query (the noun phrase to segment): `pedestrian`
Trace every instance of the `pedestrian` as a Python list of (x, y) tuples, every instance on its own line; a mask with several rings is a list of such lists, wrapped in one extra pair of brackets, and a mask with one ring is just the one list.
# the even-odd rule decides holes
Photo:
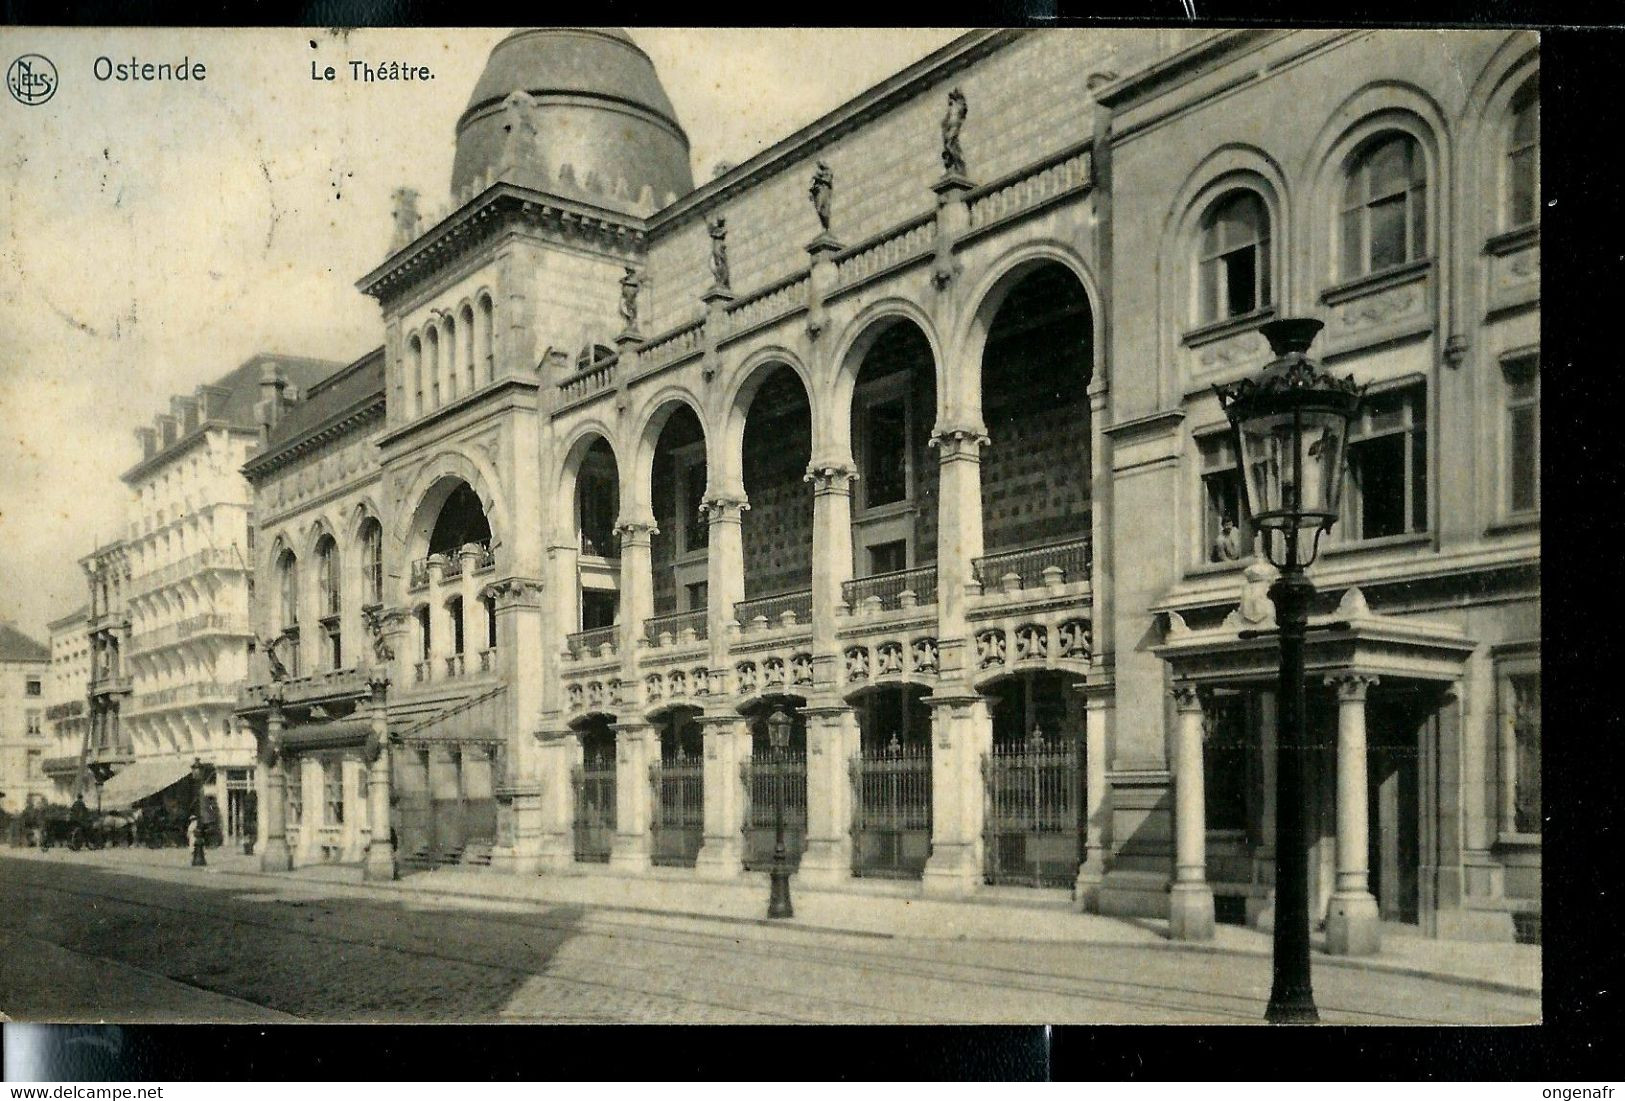
[(197, 845), (198, 833), (200, 826), (199, 820), (195, 814), (188, 818), (185, 831), (187, 847), (195, 849)]

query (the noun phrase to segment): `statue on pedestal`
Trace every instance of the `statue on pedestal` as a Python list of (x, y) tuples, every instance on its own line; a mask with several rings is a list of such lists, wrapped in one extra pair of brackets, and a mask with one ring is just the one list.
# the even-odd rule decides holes
[(719, 217), (708, 223), (708, 230), (711, 241), (711, 250), (710, 265), (716, 287), (723, 290), (730, 290), (730, 274), (726, 242), (726, 218)]
[(941, 155), (945, 171), (949, 175), (962, 176), (966, 174), (967, 168), (960, 141), (960, 133), (968, 112), (968, 102), (960, 89), (955, 88), (949, 92), (947, 112), (941, 123), (942, 139), (942, 150)]
[(809, 195), (824, 233), (829, 233), (831, 221), (831, 205), (834, 187), (834, 173), (827, 164), (821, 161), (816, 166), (809, 191)]

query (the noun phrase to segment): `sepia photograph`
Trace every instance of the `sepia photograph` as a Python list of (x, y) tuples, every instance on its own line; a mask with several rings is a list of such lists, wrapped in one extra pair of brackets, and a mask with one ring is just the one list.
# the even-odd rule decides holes
[(0, 1022), (1129, 1025), (1534, 1025), (1542, 1022), (1541, 33), (1532, 31), (1184, 25), (964, 28), (0, 28), (0, 424)]

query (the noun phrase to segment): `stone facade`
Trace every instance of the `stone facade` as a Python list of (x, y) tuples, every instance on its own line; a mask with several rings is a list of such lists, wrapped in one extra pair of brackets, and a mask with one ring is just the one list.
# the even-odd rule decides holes
[(21, 633), (8, 623), (0, 622), (0, 792), (4, 792), (0, 805), (9, 815), (21, 814), (30, 804), (48, 798), (53, 783), (43, 767), (51, 749), (45, 718), (50, 653), (47, 647)]
[(51, 802), (69, 805), (82, 788), (90, 720), (91, 644), (88, 605), (49, 624), (51, 667), (46, 689), (47, 700), (46, 715), (47, 732), (53, 745), (43, 767), (52, 780)]
[[(933, 895), (972, 896), (991, 881), (1067, 888), (1080, 907), (1170, 918), (1178, 936), (1204, 937), (1216, 921), (1271, 921), (1273, 651), (1237, 633), (1268, 620), (1267, 569), (1251, 559), (1211, 384), (1255, 371), (1265, 356), (1257, 325), (1276, 315), (1312, 315), (1328, 322), (1316, 354), (1373, 386), (1357, 436), (1349, 506), (1314, 573), (1325, 616), (1353, 626), (1311, 653), (1313, 895), (1334, 949), (1371, 951), (1380, 919), (1418, 924), (1432, 935), (1510, 938), (1538, 923), (1539, 531), (1530, 424), (1538, 424), (1538, 203), (1528, 197), (1538, 40), (1528, 32), (1152, 31), (976, 31), (646, 218), (493, 171), (459, 209), (403, 241), (359, 285), (382, 306), (381, 423), (335, 430), (314, 414), (253, 465), (262, 544), (310, 560), (318, 532), (333, 532), (346, 562), (358, 516), (382, 526), (381, 650), (355, 658), (346, 704), (390, 738), (367, 777), (385, 785), (397, 856), (561, 873), (599, 859), (628, 874), (677, 863), (698, 876), (740, 876), (757, 838), (767, 714), (791, 711), (804, 881), (902, 876)], [(265, 741), (294, 729), (270, 700), (289, 691), (261, 674), (242, 712)], [(963, 174), (941, 172), (950, 90), (964, 94)], [(806, 197), (818, 164), (834, 172), (827, 229)], [(1020, 829), (1007, 801), (1032, 798), (1058, 826)], [(1005, 777), (1011, 763), (1061, 778), (1042, 796)], [(270, 624), (277, 591), (261, 585), (259, 620)], [(354, 718), (332, 744), (367, 736)], [(304, 724), (343, 723), (327, 706)]]

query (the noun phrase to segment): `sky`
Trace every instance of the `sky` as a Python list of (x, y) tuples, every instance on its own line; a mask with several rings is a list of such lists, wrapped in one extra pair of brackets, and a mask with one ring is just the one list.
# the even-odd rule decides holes
[[(56, 94), (36, 107), (0, 95), (0, 617), (45, 642), (46, 624), (85, 603), (85, 581), (76, 560), (125, 528), (127, 491), (118, 477), (141, 457), (134, 430), (168, 408), (168, 399), (217, 378), (260, 351), (351, 361), (383, 340), (379, 309), (353, 285), (385, 257), (392, 190), (415, 187), (428, 214), (447, 202), (455, 126), (500, 30), (0, 29), (0, 66), (27, 52), (49, 57), (60, 77)], [(709, 181), (719, 160), (739, 163), (957, 36), (957, 29), (634, 29), (629, 33), (651, 57), (690, 139), (695, 181)], [(97, 81), (98, 57), (103, 69), (132, 61), (204, 64), (203, 81)], [(349, 60), (429, 66), (431, 81), (363, 83), (346, 80)], [(313, 61), (318, 73), (333, 65), (338, 81), (312, 80)]]

